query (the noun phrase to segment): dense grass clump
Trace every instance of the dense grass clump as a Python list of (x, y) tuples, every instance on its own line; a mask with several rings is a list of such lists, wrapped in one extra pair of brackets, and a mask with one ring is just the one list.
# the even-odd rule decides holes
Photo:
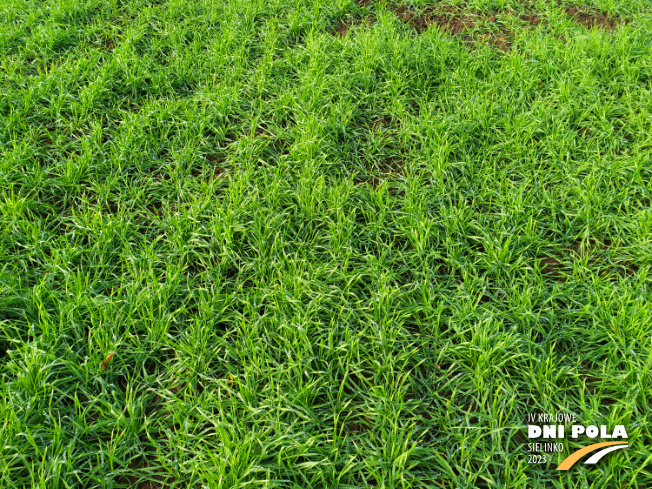
[[(0, 486), (22, 488), (378, 487), (391, 488), (652, 488), (650, 433), (652, 386), (652, 8), (647, 0), (541, 2), (474, 0), (469, 2), (318, 0), (0, 0)], [(566, 440), (564, 453), (549, 454), (546, 464), (527, 464), (526, 414), (573, 412), (583, 424), (627, 425), (630, 445), (593, 466), (580, 464), (567, 473), (554, 470), (564, 457), (587, 442)]]

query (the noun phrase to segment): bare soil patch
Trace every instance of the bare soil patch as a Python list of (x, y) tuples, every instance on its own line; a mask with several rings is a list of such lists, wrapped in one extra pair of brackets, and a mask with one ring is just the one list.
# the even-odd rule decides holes
[(591, 29), (595, 27), (607, 31), (611, 31), (615, 30), (619, 23), (619, 19), (615, 18), (603, 13), (586, 9), (579, 8), (574, 6), (565, 9), (567, 15), (575, 20), (579, 24)]
[(344, 38), (347, 34), (350, 29), (350, 25), (343, 21), (340, 21), (340, 22), (337, 27), (333, 33), (333, 35), (339, 36), (340, 38)]
[[(409, 7), (389, 5), (400, 20), (414, 28), (416, 32), (420, 34), (426, 31), (429, 27), (434, 26), (449, 35), (463, 39), (464, 41), (473, 42), (481, 41), (498, 50), (505, 52), (510, 49), (514, 35), (493, 13), (482, 13), (477, 11), (465, 10), (450, 6), (442, 6), (432, 7), (419, 11)], [(494, 24), (497, 28), (492, 31), (473, 35), (473, 32), (484, 24)], [(525, 16), (532, 25), (541, 21), (535, 14)]]
[(340, 21), (332, 32), (333, 36), (342, 38), (346, 37), (349, 32), (353, 27), (365, 24), (367, 25), (371, 25), (375, 23), (376, 19), (375, 15), (371, 13), (364, 16), (356, 15), (347, 19)]
[(604, 279), (612, 281), (625, 277), (631, 277), (637, 273), (640, 267), (628, 259), (623, 259), (608, 252), (613, 248), (609, 239), (601, 241), (589, 240), (588, 242), (578, 241), (572, 244), (569, 248), (562, 250), (561, 254), (556, 257), (545, 257), (540, 261), (541, 271), (549, 280), (560, 282), (566, 282), (568, 277), (564, 273), (570, 273), (572, 269), (571, 263), (579, 260), (586, 259), (586, 266), (594, 273), (598, 274)]
[[(533, 5), (528, 6), (528, 10), (520, 14), (509, 10), (493, 13), (486, 13), (473, 10), (466, 10), (448, 5), (440, 5), (419, 9), (390, 3), (388, 7), (392, 10), (400, 21), (410, 26), (420, 35), (433, 25), (449, 35), (461, 38), (466, 41), (473, 42), (482, 41), (497, 50), (505, 52), (509, 50), (514, 38), (513, 32), (503, 24), (500, 17), (517, 17), (531, 27), (536, 27), (545, 22)], [(607, 31), (613, 31), (622, 21), (615, 17), (597, 11), (581, 7), (571, 6), (565, 8), (566, 14), (580, 24), (588, 28), (594, 27)], [(479, 32), (488, 24), (496, 26), (489, 32)], [(372, 2), (364, 0), (366, 5)]]
[(435, 25), (447, 33), (453, 35), (458, 35), (465, 31), (472, 29), (476, 26), (475, 15), (469, 12), (462, 11), (449, 6), (445, 6), (425, 10), (421, 12), (409, 7), (401, 6), (390, 6), (390, 7), (401, 21), (411, 26), (419, 33), (426, 31), (430, 26)]
[[(494, 49), (505, 52), (510, 50), (515, 35), (504, 23), (505, 17), (516, 17), (530, 26), (535, 27), (545, 22), (533, 6), (528, 6), (529, 10), (521, 14), (508, 10), (504, 10), (497, 12), (482, 12), (475, 10), (467, 10), (449, 5), (443, 5), (429, 6), (421, 9), (390, 3), (386, 6), (393, 12), (400, 21), (412, 27), (417, 34), (421, 34), (434, 26), (450, 36), (458, 37), (467, 42), (472, 43), (481, 42), (490, 46)], [(375, 17), (372, 12), (362, 17), (358, 15), (351, 19), (340, 21), (332, 32), (333, 36), (345, 37), (353, 26), (365, 23), (373, 23)], [(373, 7), (373, 0), (357, 0), (358, 4), (365, 7)], [(602, 16), (598, 22), (599, 26), (609, 21), (608, 17)], [(575, 11), (568, 8), (569, 15)], [(595, 14), (590, 14), (591, 18), (595, 18)], [(487, 31), (487, 25), (493, 26)]]
[(563, 267), (562, 263), (556, 258), (549, 257), (545, 258), (541, 261), (542, 269), (542, 273), (548, 277), (553, 280), (564, 282), (565, 280), (562, 273)]
[(537, 26), (542, 22), (541, 18), (537, 15), (533, 13), (529, 13), (525, 14), (522, 14), (518, 17), (522, 20), (532, 25), (533, 26)]

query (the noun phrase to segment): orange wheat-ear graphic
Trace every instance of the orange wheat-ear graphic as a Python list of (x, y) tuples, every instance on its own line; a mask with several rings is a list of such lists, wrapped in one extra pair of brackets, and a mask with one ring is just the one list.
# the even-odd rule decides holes
[(576, 462), (585, 455), (600, 448), (607, 447), (612, 447), (601, 451), (592, 456), (586, 463), (591, 464), (597, 463), (604, 455), (618, 449), (627, 447), (628, 446), (627, 442), (621, 442), (606, 442), (593, 444), (583, 448), (571, 454), (560, 464), (556, 470), (567, 470), (571, 468), (575, 462)]

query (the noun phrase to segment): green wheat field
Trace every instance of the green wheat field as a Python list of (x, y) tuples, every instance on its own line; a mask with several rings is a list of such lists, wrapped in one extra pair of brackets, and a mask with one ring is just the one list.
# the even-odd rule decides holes
[[(0, 487), (56, 489), (273, 488), (463, 488), (650, 489), (652, 483), (652, 0), (478, 0), (442, 2), (419, 0), (0, 0)], [(563, 439), (563, 453), (549, 453), (544, 464), (528, 461), (527, 414), (574, 413), (582, 424), (626, 425), (629, 445), (592, 466), (580, 462), (569, 471), (554, 470), (573, 451), (602, 439)]]

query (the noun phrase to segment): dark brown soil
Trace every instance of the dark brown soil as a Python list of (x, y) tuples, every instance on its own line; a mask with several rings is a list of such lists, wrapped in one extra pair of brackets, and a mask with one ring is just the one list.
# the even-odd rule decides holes
[(208, 154), (210, 155), (206, 155), (206, 159), (211, 162), (214, 163), (222, 163), (225, 161), (225, 157), (223, 155), (213, 154)]
[(523, 14), (519, 16), (520, 19), (534, 26), (538, 26), (541, 22), (541, 21), (540, 17), (535, 14), (530, 13), (528, 14)]
[(637, 265), (628, 260), (624, 260), (619, 263), (614, 273), (624, 277), (630, 277), (634, 275), (638, 272), (639, 268)]
[(462, 13), (452, 14), (445, 13), (443, 14), (439, 14), (433, 19), (433, 23), (446, 32), (451, 35), (458, 35), (464, 32), (472, 29), (476, 27), (476, 22), (469, 15)]
[(101, 44), (101, 46), (102, 50), (108, 54), (112, 53), (114, 51), (115, 47), (114, 43), (110, 40), (109, 39), (105, 39)]
[(205, 156), (207, 160), (216, 165), (213, 169), (208, 178), (208, 182), (215, 180), (221, 177), (228, 177), (230, 170), (232, 169), (225, 165), (226, 159), (225, 155), (219, 154), (220, 155), (213, 154)]
[(414, 28), (419, 33), (426, 31), (430, 25), (436, 25), (444, 31), (452, 35), (457, 35), (467, 30), (474, 28), (476, 24), (473, 15), (447, 6), (436, 9), (429, 9), (422, 12), (419, 12), (414, 9), (403, 6), (394, 7), (390, 6), (400, 20)]
[[(376, 190), (384, 182), (390, 181), (390, 184), (394, 179), (394, 177), (402, 175), (405, 170), (405, 163), (403, 160), (393, 159), (389, 159), (380, 163), (376, 174), (356, 178), (353, 182), (357, 185), (367, 185)], [(390, 195), (401, 197), (405, 193), (394, 187), (390, 187), (388, 191)]]
[(410, 8), (403, 6), (390, 6), (399, 19), (403, 22), (411, 26), (419, 33), (423, 33), (429, 27), (424, 18), (420, 16), (418, 12), (412, 8)]
[(212, 180), (215, 180), (221, 177), (229, 177), (229, 170), (226, 168), (215, 168), (215, 169), (212, 176)]
[(340, 36), (338, 37), (343, 38), (348, 34), (352, 27), (364, 24), (371, 25), (375, 23), (376, 19), (375, 15), (372, 13), (366, 15), (363, 17), (356, 15), (352, 17), (345, 20), (340, 21), (337, 26), (332, 33), (335, 36)]
[[(400, 20), (414, 28), (418, 33), (422, 33), (430, 27), (434, 26), (451, 36), (459, 37), (467, 41), (473, 41), (470, 31), (485, 22), (496, 24), (498, 28), (497, 32), (480, 34), (476, 39), (481, 39), (495, 49), (505, 52), (509, 50), (514, 36), (510, 30), (502, 26), (494, 14), (483, 14), (478, 12), (461, 10), (450, 6), (440, 6), (427, 9), (420, 12), (408, 7), (389, 5)], [(535, 15), (527, 15), (531, 24), (540, 22), (539, 18)]]
[(550, 278), (554, 280), (562, 280), (562, 273), (563, 266), (560, 261), (554, 258), (550, 257), (549, 258), (545, 258), (541, 261), (542, 267), (542, 273)]
[(485, 42), (490, 46), (495, 49), (505, 52), (509, 51), (513, 40), (513, 34), (510, 30), (506, 29), (502, 29), (496, 34), (491, 34), (485, 33), (478, 36), (478, 38), (483, 40)]
[(492, 39), (491, 45), (500, 50), (504, 52), (508, 51), (510, 49), (513, 37), (512, 32), (505, 30)]
[(616, 19), (605, 14), (598, 12), (581, 9), (573, 6), (566, 8), (567, 15), (572, 18), (581, 25), (588, 28), (597, 28), (608, 31), (614, 31), (618, 24)]
[(576, 261), (588, 255), (587, 266), (590, 270), (607, 280), (617, 280), (623, 277), (630, 277), (634, 275), (638, 272), (639, 268), (636, 264), (627, 259), (623, 260), (613, 257), (611, 259), (604, 253), (611, 249), (611, 244), (610, 240), (606, 239), (601, 242), (591, 240), (587, 242), (579, 241), (575, 242), (568, 248), (564, 250), (563, 255), (557, 258), (553, 257), (546, 257), (541, 260), (541, 269), (546, 278), (553, 281), (564, 282), (568, 279), (564, 276), (564, 270), (569, 271), (561, 261), (565, 258), (569, 261)]
[(380, 171), (384, 174), (401, 174), (404, 170), (405, 162), (401, 160), (391, 159), (382, 162), (380, 166)]
[(344, 38), (347, 34), (350, 29), (350, 26), (346, 23), (342, 21), (338, 24), (338, 25), (336, 29), (333, 33), (335, 35), (339, 35), (340, 38)]
[(388, 116), (382, 115), (384, 116), (381, 116), (372, 123), (372, 127), (376, 130), (381, 130), (385, 128), (391, 127), (393, 126), (391, 118)]
[(348, 423), (346, 426), (349, 431), (358, 432), (360, 428), (358, 423)]
[[(449, 35), (462, 38), (466, 43), (481, 40), (495, 49), (505, 52), (510, 50), (514, 37), (513, 33), (502, 24), (498, 17), (517, 17), (534, 28), (546, 21), (541, 18), (534, 5), (525, 5), (526, 11), (520, 14), (509, 10), (504, 10), (494, 13), (483, 13), (472, 10), (466, 10), (448, 5), (437, 5), (419, 9), (402, 5), (397, 5), (391, 2), (386, 5), (396, 15), (399, 20), (413, 28), (419, 35), (434, 26)], [(565, 8), (566, 13), (578, 23), (588, 28), (597, 28), (608, 31), (613, 31), (621, 21), (604, 13), (584, 8), (571, 6)], [(362, 18), (356, 16), (353, 20), (340, 22), (333, 32), (335, 36), (342, 38), (346, 36), (353, 25), (358, 25), (373, 17), (373, 13)], [(491, 33), (472, 33), (478, 26), (483, 27), (487, 23), (494, 24), (497, 28)], [(373, 0), (356, 0), (359, 5), (366, 7), (375, 5)]]

